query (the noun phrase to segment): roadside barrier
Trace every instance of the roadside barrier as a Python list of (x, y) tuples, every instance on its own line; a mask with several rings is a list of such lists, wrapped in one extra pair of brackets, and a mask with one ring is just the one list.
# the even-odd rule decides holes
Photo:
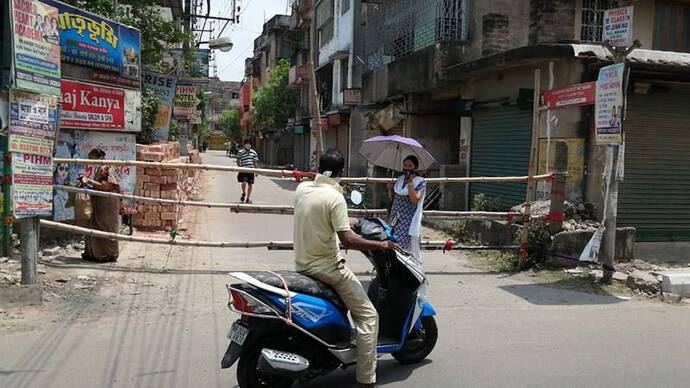
[[(54, 163), (126, 166), (134, 166), (150, 168), (217, 171), (258, 174), (280, 179), (294, 179), (297, 183), (305, 179), (315, 179), (316, 173), (291, 170), (248, 168), (203, 164), (105, 160), (54, 158)], [(171, 239), (167, 240), (120, 235), (42, 220), (41, 224), (48, 227), (99, 237), (161, 244), (228, 248), (235, 247), (249, 248), (256, 247), (266, 247), (270, 249), (287, 249), (288, 242), (258, 242), (236, 243), (175, 240), (175, 233), (171, 231)], [(170, 199), (162, 199), (97, 191), (63, 186), (55, 186), (55, 190), (62, 190), (70, 192), (81, 192), (108, 197), (116, 197), (144, 202), (215, 208), (228, 208), (238, 213), (293, 214), (294, 210), (291, 206), (257, 205), (187, 201)], [(510, 222), (519, 219), (523, 221), (524, 226), (519, 247), (521, 259), (525, 260), (527, 253), (527, 226), (532, 218), (530, 207), (532, 200), (529, 188), (525, 204), (524, 213), (504, 212), (427, 211), (423, 212), (425, 218), (452, 219), (506, 220)], [(454, 177), (426, 178), (427, 183), (440, 184), (467, 183), (490, 183), (494, 184), (524, 182), (533, 187), (536, 181), (545, 180), (564, 179), (567, 173), (533, 175), (533, 169), (531, 167), (529, 176), (486, 177)], [(387, 184), (395, 182), (396, 178), (354, 177), (340, 178), (341, 183)], [(363, 216), (386, 215), (385, 209), (374, 209), (370, 210), (352, 209), (349, 213), (354, 216)], [(424, 249), (430, 246), (442, 246), (444, 251), (452, 249), (458, 244), (454, 242), (427, 242), (422, 244)], [(550, 213), (547, 219), (555, 225), (561, 224), (562, 220)], [(492, 249), (514, 249), (513, 245), (506, 247), (495, 247)], [(471, 249), (464, 246), (457, 246), (461, 249)], [(481, 249), (491, 249), (485, 246)], [(564, 199), (559, 198), (559, 203)]]
[[(250, 168), (202, 164), (153, 162), (137, 161), (105, 160), (54, 158), (54, 164), (82, 164), (101, 165), (124, 166), (134, 166), (154, 168), (183, 169), (194, 169), (210, 171), (219, 171), (243, 173), (249, 173), (278, 178), (288, 178), (300, 181), (305, 178), (309, 179), (313, 179), (316, 174), (312, 172), (307, 172), (296, 170), (285, 170)], [(452, 177), (426, 178), (427, 183), (440, 184), (469, 183), (512, 183), (527, 182), (531, 180), (544, 180), (551, 179), (554, 175), (549, 173), (540, 175), (531, 176), (485, 177)], [(346, 183), (385, 184), (396, 182), (396, 178), (351, 177), (342, 177), (339, 182)]]
[[(236, 213), (249, 213), (272, 214), (290, 215), (294, 214), (294, 207), (287, 205), (261, 205), (234, 203), (222, 203), (167, 199), (163, 199), (116, 193), (60, 185), (56, 185), (52, 187), (57, 191), (64, 191), (72, 193), (84, 193), (95, 196), (125, 199), (129, 199), (141, 202), (178, 205), (211, 208), (226, 208), (231, 210)], [(523, 218), (522, 214), (515, 212), (493, 212), (471, 211), (424, 211), (424, 217), (434, 219), (471, 219), (494, 220), (506, 220), (511, 221)], [(348, 214), (359, 217), (383, 216), (387, 215), (387, 209), (348, 209)]]
[[(167, 239), (133, 236), (107, 232), (41, 219), (40, 225), (48, 228), (89, 236), (114, 240), (166, 245), (218, 248), (266, 248), (270, 250), (289, 250), (293, 249), (293, 241), (270, 241), (248, 242), (219, 242), (177, 239), (172, 237)], [(448, 250), (452, 249), (473, 250), (489, 250), (512, 249), (517, 250), (519, 246), (464, 246), (452, 240), (426, 240), (421, 242), (422, 249), (427, 250)]]

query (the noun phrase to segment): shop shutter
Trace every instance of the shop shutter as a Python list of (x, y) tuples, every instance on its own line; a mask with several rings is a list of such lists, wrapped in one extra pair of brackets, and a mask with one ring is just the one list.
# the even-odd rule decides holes
[(653, 87), (647, 95), (630, 94), (628, 101), (627, 115), (624, 125), (626, 136), (625, 177), (624, 182), (619, 186), (618, 219), (618, 226), (633, 226), (637, 228), (636, 241), (690, 241), (690, 92), (672, 91), (667, 89), (664, 93)]
[[(470, 166), (472, 176), (523, 176), (528, 174), (528, 169), (531, 141), (531, 133), (532, 111), (522, 110), (515, 106), (508, 106), (473, 110), (473, 125)], [(477, 194), (482, 193), (493, 199), (500, 198), (502, 204), (512, 206), (525, 202), (526, 184), (522, 183), (513, 184), (471, 184), (471, 199)]]

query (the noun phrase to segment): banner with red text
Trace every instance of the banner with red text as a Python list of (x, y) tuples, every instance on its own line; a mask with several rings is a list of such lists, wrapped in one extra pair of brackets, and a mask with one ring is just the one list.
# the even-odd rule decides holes
[(60, 118), (60, 127), (65, 128), (81, 128), (115, 130), (125, 130), (125, 90), (66, 80), (62, 80), (62, 108)]
[(43, 156), (18, 153), (13, 153), (11, 166), (13, 179), (12, 186), (12, 193), (14, 216), (18, 218), (40, 216), (50, 216), (52, 213), (52, 203), (53, 193), (52, 183), (53, 161), (51, 156)]
[(61, 70), (58, 13), (58, 9), (34, 0), (9, 0), (12, 30), (12, 42), (14, 58), (14, 84), (16, 88), (34, 92), (56, 96), (60, 94), (60, 86)]

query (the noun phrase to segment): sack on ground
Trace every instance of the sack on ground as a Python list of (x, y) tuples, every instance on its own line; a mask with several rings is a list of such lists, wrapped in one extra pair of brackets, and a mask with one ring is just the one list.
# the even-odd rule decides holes
[(83, 222), (90, 221), (92, 217), (93, 211), (90, 194), (81, 193), (77, 193), (75, 197), (75, 219), (79, 222)]

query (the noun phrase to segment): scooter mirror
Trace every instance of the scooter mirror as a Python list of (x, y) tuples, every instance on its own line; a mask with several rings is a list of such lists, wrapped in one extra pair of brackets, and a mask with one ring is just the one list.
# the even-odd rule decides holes
[(350, 194), (350, 198), (351, 202), (355, 205), (359, 205), (361, 204), (363, 200), (362, 195), (359, 191), (353, 190)]

